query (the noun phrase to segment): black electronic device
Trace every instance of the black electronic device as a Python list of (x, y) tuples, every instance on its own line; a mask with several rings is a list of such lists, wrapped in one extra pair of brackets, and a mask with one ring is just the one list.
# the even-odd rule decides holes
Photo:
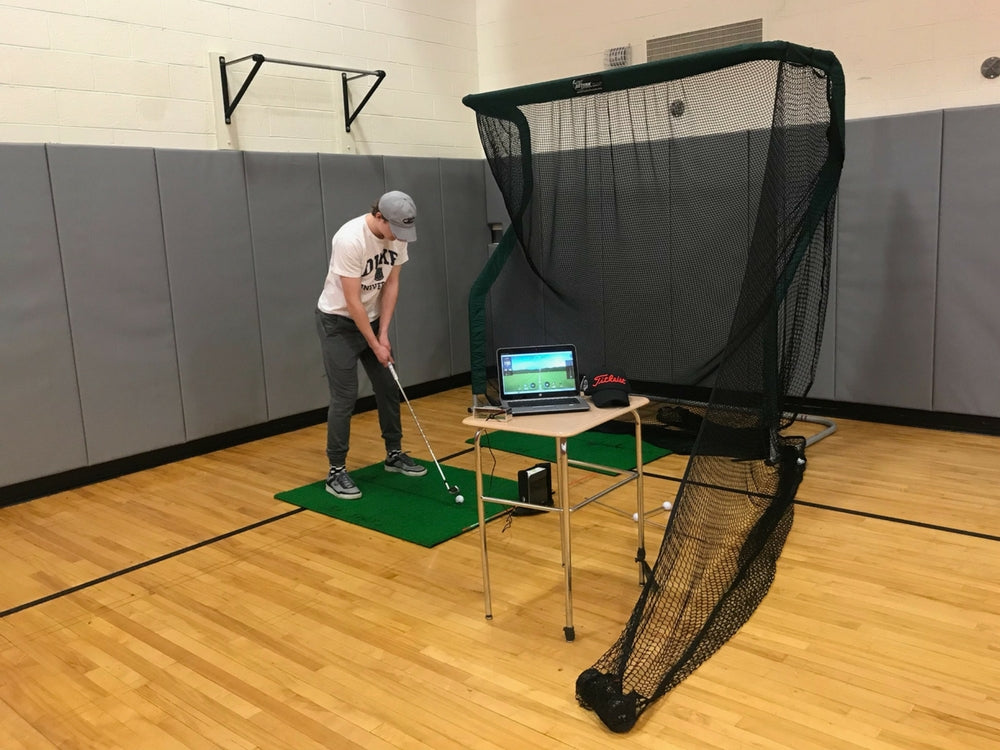
[[(538, 506), (553, 507), (553, 495), (551, 477), (551, 465), (547, 462), (543, 462), (518, 472), (518, 500), (527, 503)], [(513, 514), (517, 516), (533, 515), (546, 512), (540, 509), (521, 507), (515, 507)]]

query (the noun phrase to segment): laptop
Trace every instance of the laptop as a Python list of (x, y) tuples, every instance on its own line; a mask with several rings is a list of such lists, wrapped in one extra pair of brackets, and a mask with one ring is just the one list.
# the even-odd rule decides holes
[(497, 368), (501, 405), (513, 415), (557, 413), (589, 410), (589, 404), (579, 396), (578, 371), (575, 347), (571, 345), (546, 345), (544, 346), (502, 347), (497, 350)]

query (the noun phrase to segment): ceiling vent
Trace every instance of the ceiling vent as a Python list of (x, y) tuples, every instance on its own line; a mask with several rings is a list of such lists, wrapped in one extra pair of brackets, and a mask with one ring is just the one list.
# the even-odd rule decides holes
[(751, 20), (651, 39), (646, 42), (647, 61), (663, 60), (684, 55), (737, 45), (762, 41), (762, 19)]

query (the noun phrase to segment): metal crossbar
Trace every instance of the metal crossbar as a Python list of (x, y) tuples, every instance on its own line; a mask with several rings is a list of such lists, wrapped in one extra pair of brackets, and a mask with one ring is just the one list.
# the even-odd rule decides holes
[[(346, 132), (350, 132), (352, 124), (386, 76), (384, 70), (367, 70), (271, 58), (265, 58), (264, 54), (255, 53), (228, 62), (223, 55), (219, 57), (220, 70), (224, 108), (225, 122), (229, 124), (237, 106), (264, 62), (285, 65), (336, 71), (341, 72)], [(248, 60), (253, 60), (254, 64), (236, 95), (230, 99), (230, 94), (227, 67)], [(350, 112), (348, 84), (350, 80), (373, 76), (376, 80), (355, 109)]]

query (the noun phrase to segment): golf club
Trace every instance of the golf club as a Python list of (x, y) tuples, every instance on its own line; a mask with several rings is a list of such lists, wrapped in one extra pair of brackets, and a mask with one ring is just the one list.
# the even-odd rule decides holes
[(388, 368), (408, 407), (412, 417), (425, 443), (446, 488), (449, 493), (456, 496), (456, 503), (463, 503), (465, 498), (461, 495), (458, 487), (449, 484), (413, 409), (403, 387), (400, 382), (393, 364), (390, 361)]

